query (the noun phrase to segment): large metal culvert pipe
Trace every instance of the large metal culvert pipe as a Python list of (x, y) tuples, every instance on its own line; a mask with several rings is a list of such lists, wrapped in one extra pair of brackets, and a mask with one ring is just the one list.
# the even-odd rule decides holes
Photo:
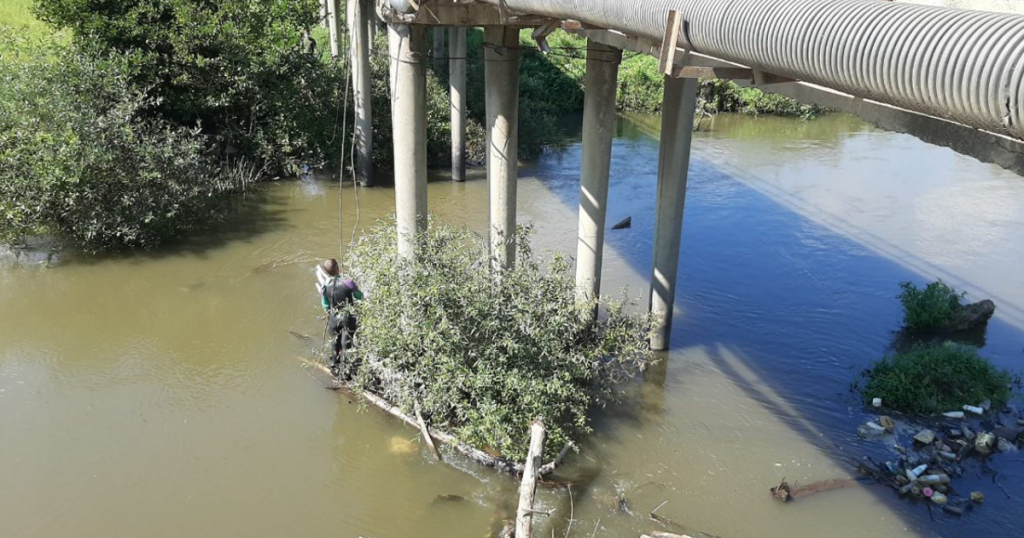
[(1024, 140), (1024, 134), (1024, 15), (996, 13), (869, 0), (480, 0), (517, 11), (565, 19), (573, 19), (661, 42), (669, 10), (677, 10), (688, 24), (688, 37), (697, 52), (840, 91)]

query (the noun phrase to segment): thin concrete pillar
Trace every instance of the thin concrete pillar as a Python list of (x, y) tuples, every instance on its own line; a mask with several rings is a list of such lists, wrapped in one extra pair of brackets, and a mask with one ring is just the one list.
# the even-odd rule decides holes
[(425, 230), (427, 222), (426, 100), (425, 60), (426, 56), (426, 36), (424, 26), (392, 24), (388, 26), (390, 47), (395, 52), (390, 61), (390, 74), (392, 85), (392, 130), (393, 134), (396, 212), (399, 254), (405, 256), (413, 254), (417, 234)]
[(616, 121), (616, 94), (618, 69), (622, 54), (620, 50), (588, 39), (585, 87), (580, 194), (576, 275), (577, 298), (581, 301), (597, 298), (600, 293), (600, 287), (604, 237), (609, 181), (611, 153)]
[(339, 43), (340, 37), (340, 9), (339, 4), (341, 0), (326, 0), (327, 4), (327, 16), (329, 32), (330, 49), (332, 58), (337, 58), (340, 53)]
[(666, 77), (663, 105), (658, 171), (656, 223), (653, 270), (650, 293), (650, 310), (659, 325), (651, 339), (651, 347), (655, 350), (664, 350), (669, 347), (675, 294), (689, 160), (698, 80), (689, 78), (681, 79)]
[(487, 171), (489, 191), (490, 247), (493, 268), (497, 270), (511, 268), (515, 261), (516, 195), (518, 150), (517, 152), (519, 67), (518, 30), (513, 27), (485, 27), (484, 36), (485, 92), (487, 123)]
[(349, 49), (351, 61), (354, 101), (354, 115), (355, 171), (356, 180), (360, 185), (367, 186), (373, 184), (373, 172), (372, 151), (373, 142), (370, 67), (370, 42), (367, 30), (367, 19), (370, 14), (366, 11), (367, 3), (363, 0), (348, 0), (347, 22), (349, 27)]
[(449, 68), (451, 131), (451, 149), (452, 181), (465, 181), (465, 164), (466, 102), (466, 71), (467, 67), (466, 50), (466, 27), (454, 27), (449, 30)]
[(328, 0), (319, 0), (319, 16), (320, 14), (319, 24), (323, 27), (327, 27), (329, 23), (328, 22)]

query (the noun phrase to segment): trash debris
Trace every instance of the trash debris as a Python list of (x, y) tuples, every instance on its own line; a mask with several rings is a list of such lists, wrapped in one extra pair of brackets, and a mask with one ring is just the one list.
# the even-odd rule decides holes
[(984, 414), (985, 410), (981, 407), (968, 405), (964, 405), (962, 409), (966, 412), (969, 412), (975, 414), (980, 415)]
[(612, 226), (612, 229), (615, 230), (630, 228), (631, 226), (631, 216), (629, 216)]
[(872, 406), (877, 408), (882, 406), (882, 399), (878, 397), (876, 397), (872, 399)]
[(963, 431), (959, 429), (955, 428), (951, 428), (948, 432), (949, 437), (954, 438), (958, 438), (963, 436)]
[(938, 492), (934, 492), (930, 497), (931, 501), (936, 504), (942, 505), (946, 504), (948, 500), (946, 496), (942, 493)]
[(877, 423), (872, 421), (873, 422), (868, 422), (859, 426), (857, 431), (859, 436), (867, 439), (880, 437), (885, 434), (887, 429)]
[(980, 454), (985, 455), (990, 454), (996, 441), (994, 434), (987, 432), (982, 432), (984, 433), (978, 434), (975, 440), (975, 448)]
[(961, 419), (965, 416), (963, 411), (952, 411), (948, 412), (942, 413), (944, 417), (952, 418)]
[(912, 469), (908, 469), (906, 472), (906, 477), (912, 482), (917, 480), (919, 476), (926, 472), (928, 467), (925, 463)]
[(963, 509), (956, 506), (946, 504), (942, 506), (942, 510), (952, 515), (962, 516), (964, 511)]
[(886, 415), (883, 415), (878, 418), (878, 423), (887, 433), (891, 433), (895, 430), (896, 424), (894, 420), (890, 417)]
[(913, 438), (915, 441), (924, 445), (929, 445), (934, 442), (936, 436), (935, 432), (929, 429), (924, 429), (917, 433)]
[(975, 439), (976, 435), (973, 431), (966, 427), (963, 427), (962, 430), (963, 436), (969, 441), (971, 441)]
[(972, 491), (970, 494), (970, 500), (975, 503), (979, 504), (984, 502), (985, 497), (983, 493), (979, 491)]

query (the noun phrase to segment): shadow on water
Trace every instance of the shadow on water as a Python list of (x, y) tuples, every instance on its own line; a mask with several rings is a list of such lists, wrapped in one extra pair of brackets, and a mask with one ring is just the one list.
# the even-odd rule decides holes
[(181, 237), (167, 242), (156, 248), (145, 250), (129, 250), (118, 252), (106, 252), (99, 255), (90, 255), (72, 250), (68, 250), (65, 262), (80, 264), (90, 264), (127, 261), (132, 262), (155, 261), (170, 257), (189, 256), (204, 258), (229, 244), (243, 242), (252, 243), (265, 234), (286, 229), (289, 225), (286, 216), (288, 206), (280, 191), (258, 185), (243, 193), (229, 196), (218, 202), (218, 217)]
[[(906, 280), (921, 282), (936, 278), (964, 282), (928, 259), (917, 256), (846, 219), (837, 226), (819, 217), (824, 213), (734, 168), (732, 162), (711, 162), (703, 150), (716, 142), (697, 139), (692, 159), (677, 287), (677, 309), (672, 330), (673, 358), (647, 382), (662, 386), (684, 374), (672, 368), (690, 368), (679, 354), (702, 348), (710, 361), (731, 382), (808, 443), (852, 474), (859, 457), (892, 457), (880, 443), (866, 443), (855, 437), (856, 426), (872, 417), (849, 388), (864, 368), (902, 340), (892, 338), (900, 317), (896, 283)], [(606, 244), (639, 275), (650, 275), (652, 261), (657, 151), (657, 125), (622, 122), (614, 144), (608, 226), (627, 216), (634, 217), (631, 230), (606, 231)], [(1024, 469), (1012, 455), (997, 455), (991, 465), (999, 467), (999, 476), (988, 474), (978, 461), (969, 461), (957, 489), (962, 495), (974, 488), (991, 490), (982, 513), (958, 518), (898, 499), (894, 491), (879, 485), (868, 489), (923, 536), (937, 534), (971, 536), (1020, 534), (1019, 503), (1024, 496)], [(968, 289), (982, 291), (971, 298), (993, 297), (1000, 309), (985, 330), (965, 335), (1000, 367), (1021, 370), (1022, 335), (1016, 320), (1022, 318), (1019, 306), (985, 291), (985, 283), (967, 281)], [(579, 145), (562, 152), (549, 154), (524, 168), (522, 176), (533, 174), (574, 213), (578, 202)], [(815, 143), (827, 151), (844, 143), (836, 129), (812, 122), (793, 122), (795, 145)], [(616, 409), (596, 419), (608, 428), (618, 420), (634, 420), (642, 414)], [(762, 135), (753, 120), (751, 137)], [(755, 484), (766, 491), (773, 484)], [(1004, 494), (991, 487), (997, 481)]]

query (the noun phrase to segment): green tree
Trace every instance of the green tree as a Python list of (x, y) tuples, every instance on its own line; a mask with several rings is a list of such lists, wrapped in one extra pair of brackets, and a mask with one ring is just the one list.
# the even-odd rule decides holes
[(128, 82), (146, 90), (149, 100), (139, 114), (198, 130), (208, 137), (208, 143), (221, 157), (245, 156), (262, 160), (274, 171), (293, 172), (303, 163), (317, 164), (338, 157), (341, 145), (336, 133), (346, 76), (343, 64), (324, 61), (304, 44), (303, 33), (315, 25), (319, 10), (314, 0), (37, 0), (38, 17), (60, 28), (71, 29), (75, 44), (84, 51), (102, 54), (117, 53), (131, 55), (133, 68)]

